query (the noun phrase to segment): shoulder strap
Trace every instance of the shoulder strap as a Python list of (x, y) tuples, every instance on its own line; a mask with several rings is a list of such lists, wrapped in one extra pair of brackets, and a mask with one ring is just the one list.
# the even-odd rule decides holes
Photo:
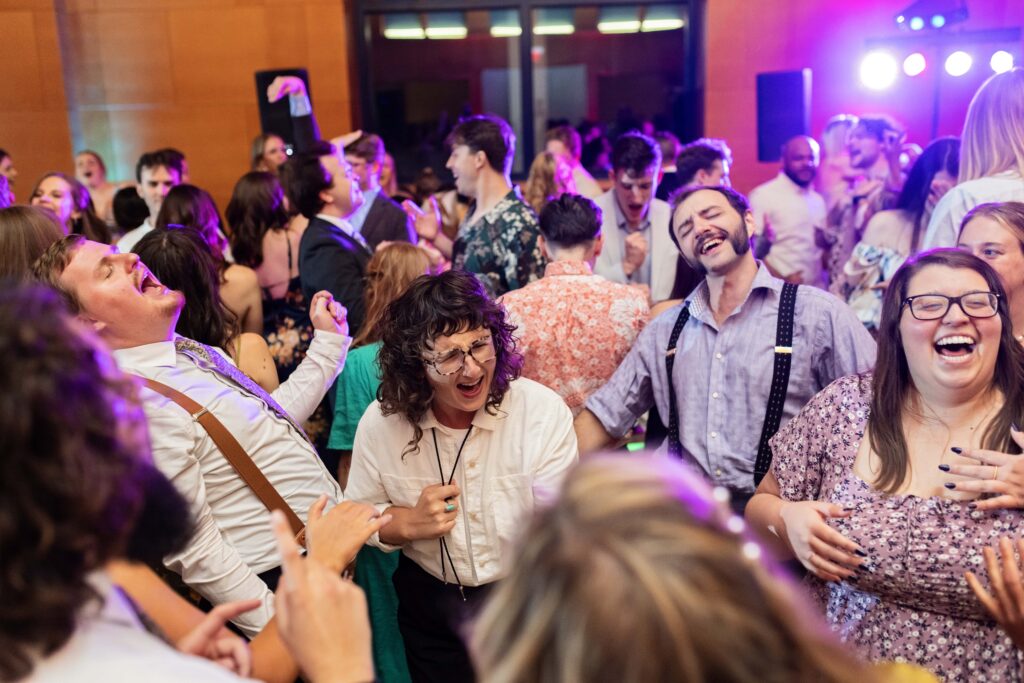
[(788, 387), (792, 356), (792, 346), (795, 304), (798, 285), (787, 282), (783, 284), (778, 314), (772, 383), (754, 469), (754, 483), (756, 487), (767, 473), (771, 466), (772, 456), (769, 441), (779, 429)]
[(673, 370), (678, 340), (683, 328), (690, 317), (688, 303), (683, 307), (676, 320), (667, 346), (665, 359), (666, 371), (666, 380), (669, 396), (669, 416), (667, 428), (668, 432), (667, 439), (669, 456), (682, 459), (682, 448), (679, 436), (679, 422), (675, 388), (673, 380)]
[(304, 545), (305, 528), (300, 519), (280, 495), (247, 453), (219, 419), (198, 403), (178, 390), (152, 379), (139, 377), (147, 388), (162, 395), (179, 405), (206, 431), (217, 447), (228, 461), (268, 510), (280, 510), (284, 513), (297, 540)]

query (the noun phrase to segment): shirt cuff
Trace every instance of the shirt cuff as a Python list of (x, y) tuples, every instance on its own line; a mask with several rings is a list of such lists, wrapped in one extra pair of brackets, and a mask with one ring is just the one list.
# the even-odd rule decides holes
[[(403, 546), (399, 545), (393, 545), (383, 542), (380, 538), (379, 531), (373, 534), (368, 540), (367, 543), (385, 552), (392, 552), (401, 550)], [(383, 515), (388, 508), (395, 507), (392, 503), (373, 504), (373, 506), (380, 515)]]
[(309, 116), (312, 112), (312, 107), (308, 95), (304, 93), (293, 93), (289, 95), (289, 107), (291, 117), (298, 117)]

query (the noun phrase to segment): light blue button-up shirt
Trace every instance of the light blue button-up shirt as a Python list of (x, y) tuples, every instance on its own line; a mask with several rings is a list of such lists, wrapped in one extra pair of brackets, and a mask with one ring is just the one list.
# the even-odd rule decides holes
[[(683, 305), (690, 304), (691, 315), (680, 336), (672, 380), (675, 386), (683, 459), (703, 471), (711, 482), (747, 496), (754, 491), (753, 472), (773, 374), (777, 318), (783, 282), (760, 265), (747, 298), (719, 327), (713, 317), (706, 280), (697, 287), (686, 302), (663, 313), (647, 326), (608, 383), (592, 395), (586, 405), (611, 435), (624, 435), (644, 412), (656, 404), (666, 425), (669, 413), (665, 355), (671, 331)], [(874, 368), (876, 344), (849, 307), (830, 294), (806, 285), (797, 291), (789, 388), (783, 410), (782, 425), (792, 418), (815, 394), (840, 377)], [(668, 453), (663, 444), (658, 453)]]

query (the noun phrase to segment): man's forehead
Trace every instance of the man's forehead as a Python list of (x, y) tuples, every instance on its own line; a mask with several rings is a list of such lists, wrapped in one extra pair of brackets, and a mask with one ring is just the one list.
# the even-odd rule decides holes
[(116, 246), (85, 240), (72, 250), (68, 263), (61, 277), (72, 276), (84, 276), (93, 270), (102, 258), (118, 253)]
[(684, 199), (677, 208), (676, 215), (681, 218), (685, 218), (691, 215), (696, 214), (712, 206), (723, 207), (730, 205), (727, 198), (719, 192), (712, 190), (699, 190)]
[(643, 174), (638, 176), (633, 174), (631, 171), (623, 169), (616, 173), (616, 179), (621, 184), (649, 183), (653, 181), (656, 171), (655, 166), (645, 170)]

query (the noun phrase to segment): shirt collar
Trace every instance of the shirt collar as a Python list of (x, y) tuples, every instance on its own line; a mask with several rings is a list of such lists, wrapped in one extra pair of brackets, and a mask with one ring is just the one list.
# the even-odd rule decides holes
[(651, 217), (651, 208), (650, 204), (643, 220), (637, 228), (633, 229), (628, 226), (626, 219), (619, 205), (619, 202), (614, 189), (608, 191), (612, 193), (612, 202), (615, 213), (616, 224), (623, 232), (641, 232), (648, 229), (651, 224), (650, 215)]
[(363, 203), (347, 218), (354, 230), (361, 232), (372, 206), (380, 191), (380, 187), (375, 189), (363, 192)]
[[(478, 220), (477, 224), (496, 222), (501, 214), (508, 209), (513, 202), (522, 201), (517, 187), (513, 186), (507, 194), (491, 209)], [(472, 216), (476, 205), (476, 199), (468, 206), (467, 217)]]
[[(496, 414), (491, 414), (486, 406), (477, 411), (471, 423), (474, 429), (483, 429), (489, 431), (495, 431), (507, 414), (499, 407)], [(424, 430), (440, 427), (443, 429), (451, 429), (441, 424), (435, 416), (432, 409), (428, 408), (427, 413), (419, 420), (419, 426)]]
[(574, 260), (550, 261), (545, 268), (544, 277), (556, 276), (583, 275), (592, 275), (592, 271), (591, 266), (587, 262)]
[(126, 372), (131, 372), (145, 368), (170, 367), (176, 367), (176, 349), (173, 341), (163, 341), (129, 348), (114, 350), (112, 355), (119, 368)]
[[(783, 284), (782, 280), (773, 276), (762, 262), (758, 262), (758, 270), (752, 282), (750, 290), (744, 300), (736, 309), (736, 312), (743, 308), (753, 291), (760, 289), (767, 289), (780, 293)], [(709, 289), (705, 278), (693, 291), (684, 303), (690, 307), (691, 316), (703, 319), (703, 315), (711, 310)]]
[(343, 231), (347, 235), (353, 238), (355, 238), (356, 231), (347, 220), (334, 216), (322, 213), (318, 213), (316, 217), (325, 221), (333, 225)]

